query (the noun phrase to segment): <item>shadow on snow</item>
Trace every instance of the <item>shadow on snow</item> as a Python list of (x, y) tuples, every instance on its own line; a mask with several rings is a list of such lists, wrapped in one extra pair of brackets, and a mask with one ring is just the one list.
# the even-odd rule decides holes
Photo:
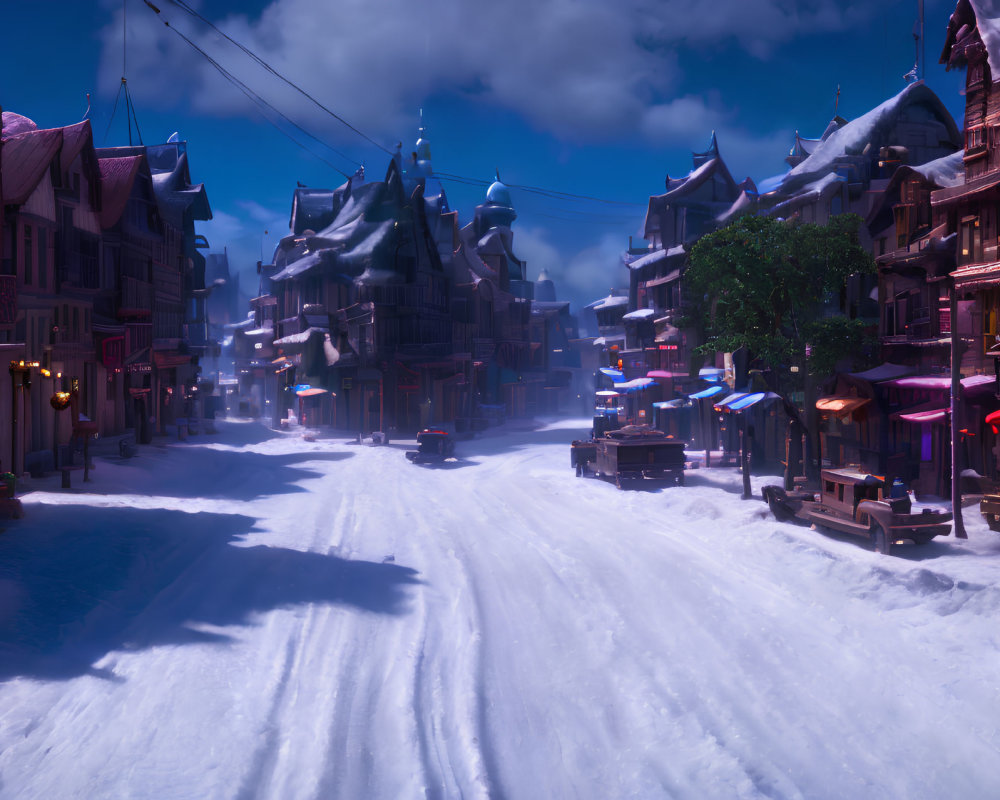
[[(149, 495), (175, 497), (225, 498), (247, 501), (264, 496), (310, 490), (295, 484), (300, 481), (321, 476), (321, 472), (293, 465), (322, 461), (341, 461), (351, 458), (353, 454), (344, 452), (312, 451), (283, 454), (265, 454), (200, 446), (188, 446), (171, 449), (169, 459), (141, 454), (125, 463), (112, 464), (113, 468), (148, 472), (144, 485)], [(99, 464), (93, 491), (108, 494), (117, 494), (113, 479), (105, 483)], [(205, 480), (192, 480), (192, 475), (204, 475)], [(124, 484), (136, 483), (130, 477)], [(135, 493), (122, 488), (121, 493)]]
[(67, 679), (86, 674), (114, 677), (92, 665), (114, 650), (139, 650), (165, 644), (227, 643), (231, 638), (229, 631), (199, 630), (199, 626), (226, 628), (253, 624), (256, 614), (301, 605), (322, 604), (375, 614), (402, 615), (408, 612), (409, 587), (421, 583), (415, 570), (400, 565), (347, 560), (331, 555), (264, 546), (242, 547), (232, 543), (253, 529), (254, 520), (244, 515), (34, 504), (26, 524), (0, 535), (0, 681), (20, 676), (44, 679)]

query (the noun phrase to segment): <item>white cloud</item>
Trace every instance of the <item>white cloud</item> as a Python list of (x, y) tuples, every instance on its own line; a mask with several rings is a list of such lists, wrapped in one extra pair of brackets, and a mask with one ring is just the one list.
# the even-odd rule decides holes
[(256, 278), (256, 264), (258, 260), (269, 262), (278, 240), (288, 232), (287, 213), (266, 207), (251, 201), (238, 201), (239, 210), (234, 213), (214, 207), (212, 220), (197, 223), (197, 232), (204, 235), (209, 242), (211, 252), (220, 253), (224, 250), (228, 252), (231, 269)]
[(621, 235), (606, 233), (594, 245), (574, 252), (561, 250), (552, 240), (550, 232), (543, 228), (515, 226), (514, 250), (518, 257), (526, 262), (528, 279), (537, 280), (538, 274), (544, 269), (553, 281), (559, 299), (570, 300), (574, 310), (609, 294), (612, 289), (628, 289), (628, 273), (621, 259), (626, 245)]
[[(256, 18), (235, 14), (214, 23), (328, 106), (371, 134), (392, 142), (424, 97), (437, 92), (456, 93), (524, 115), (536, 126), (563, 138), (584, 139), (627, 133), (638, 125), (645, 131), (676, 127), (676, 112), (686, 105), (705, 114), (688, 97), (664, 102), (681, 78), (675, 50), (679, 44), (735, 40), (753, 54), (765, 58), (772, 48), (797, 33), (845, 29), (873, 12), (868, 6), (845, 7), (839, 0), (717, 0), (708, 8), (683, 0), (516, 0), (487, 4), (400, 0), (275, 0)], [(344, 129), (205, 26), (166, 1), (158, 18), (144, 7), (129, 28), (129, 79), (166, 105), (189, 101), (201, 114), (251, 114), (252, 104), (177, 35), (162, 25), (164, 19), (242, 80), (310, 129), (344, 135)], [(121, 65), (120, 16), (105, 29), (101, 84), (112, 85)]]

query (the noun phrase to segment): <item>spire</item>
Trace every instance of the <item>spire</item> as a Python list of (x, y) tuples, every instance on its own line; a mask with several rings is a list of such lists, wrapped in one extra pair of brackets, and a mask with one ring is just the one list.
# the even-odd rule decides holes
[(709, 161), (719, 157), (719, 150), (715, 131), (713, 129), (708, 149), (702, 152), (692, 152), (692, 157), (694, 168), (697, 169)]
[(417, 175), (429, 176), (432, 172), (431, 157), (431, 150), (429, 142), (426, 137), (426, 129), (424, 125), (423, 110), (421, 107), (420, 112), (420, 117), (419, 136), (415, 146), (416, 163), (415, 165)]

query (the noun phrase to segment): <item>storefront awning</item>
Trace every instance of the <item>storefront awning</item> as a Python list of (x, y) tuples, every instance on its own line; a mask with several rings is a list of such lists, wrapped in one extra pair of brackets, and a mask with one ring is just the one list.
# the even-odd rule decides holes
[(721, 411), (728, 410), (728, 406), (748, 396), (748, 393), (736, 392), (730, 394), (713, 405), (715, 409)]
[(617, 391), (628, 393), (643, 390), (656, 383), (650, 378), (637, 378), (630, 381), (620, 383), (616, 382), (614, 386)]
[(903, 421), (915, 424), (922, 424), (941, 423), (945, 421), (950, 413), (950, 409), (946, 408), (935, 408), (907, 413), (903, 412), (891, 415), (891, 417)]
[(729, 412), (740, 412), (754, 405), (764, 399), (767, 393), (763, 392), (749, 394), (730, 403), (725, 407)]
[(603, 374), (611, 378), (617, 382), (623, 382), (625, 378), (622, 370), (606, 367), (602, 367), (599, 371)]
[(673, 377), (672, 373), (668, 371), (660, 370), (651, 370), (647, 372), (646, 377), (654, 379), (672, 379)]
[(728, 387), (723, 385), (715, 385), (690, 395), (688, 399), (697, 400), (713, 397), (728, 389)]
[(306, 386), (302, 388), (297, 387), (295, 392), (298, 397), (311, 397), (326, 394), (330, 394), (335, 396), (333, 392), (328, 392), (327, 390), (317, 387)]
[(671, 410), (686, 407), (686, 402), (680, 398), (668, 401), (656, 402), (652, 404), (654, 408), (661, 410)]
[(839, 418), (845, 417), (853, 413), (860, 408), (870, 402), (870, 398), (865, 398), (848, 395), (846, 396), (830, 396), (819, 398), (816, 402), (816, 409), (822, 413), (831, 414)]

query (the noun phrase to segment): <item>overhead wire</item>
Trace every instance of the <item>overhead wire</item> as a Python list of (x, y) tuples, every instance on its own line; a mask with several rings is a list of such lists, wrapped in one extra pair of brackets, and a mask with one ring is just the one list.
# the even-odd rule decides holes
[[(177, 28), (161, 17), (161, 22), (209, 62), (223, 77), (237, 88), (260, 109), (265, 108), (308, 137), (350, 163), (361, 166), (361, 162), (357, 161), (342, 153), (314, 135), (290, 118), (254, 91)], [(310, 149), (290, 135), (264, 113), (259, 111), (264, 119), (303, 150), (329, 166), (345, 178), (351, 178), (349, 174)], [(148, 0), (144, 0), (145, 4), (159, 15), (161, 11)]]
[[(293, 81), (281, 74), (270, 64), (249, 48), (227, 34), (183, 0), (167, 0), (172, 4), (208, 26), (268, 72), (292, 88), (353, 132), (389, 155), (395, 155), (371, 137), (323, 104)], [(231, 82), (259, 105), (263, 103), (276, 114), (307, 136), (346, 160), (356, 164), (361, 163), (341, 153), (290, 119), (254, 92), (176, 28), (163, 18), (164, 25), (174, 31), (205, 58)], [(557, 200), (582, 201), (636, 208), (643, 207), (642, 203), (615, 200), (523, 184), (507, 183), (508, 188)], [(476, 186), (489, 186), (493, 182), (456, 174), (435, 171), (434, 175), (441, 180)], [(159, 16), (161, 11), (149, 0), (144, 0), (145, 4)], [(296, 142), (301, 147), (312, 154), (316, 154)], [(339, 169), (332, 167), (345, 176), (349, 177)], [(317, 155), (325, 164), (332, 165)], [(288, 134), (275, 125), (283, 133)]]
[(379, 143), (322, 103), (298, 85), (281, 74), (266, 61), (241, 43), (231, 37), (202, 15), (182, 0), (169, 0), (172, 4), (211, 27), (217, 33), (238, 48), (260, 66), (309, 100), (319, 108), (370, 143), (390, 155), (394, 155), (391, 151)]

